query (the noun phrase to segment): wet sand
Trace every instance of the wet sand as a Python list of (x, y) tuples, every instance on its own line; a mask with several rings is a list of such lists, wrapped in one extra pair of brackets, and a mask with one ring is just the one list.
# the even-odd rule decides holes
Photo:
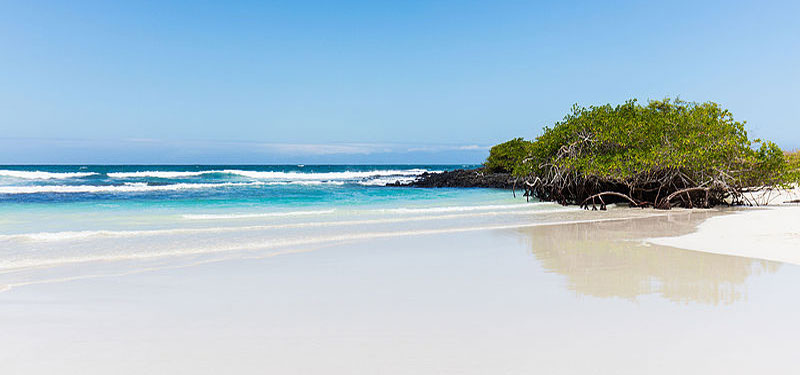
[(4, 374), (276, 373), (285, 374), (528, 374), (532, 373), (567, 374), (605, 373), (626, 374), (792, 373), (800, 364), (793, 351), (800, 329), (798, 318), (800, 266), (750, 258), (684, 250), (648, 243), (649, 238), (692, 234), (700, 223), (719, 212), (676, 212), (672, 214), (628, 220), (371, 239), (326, 246), (299, 247), (280, 253), (128, 274), (22, 286), (0, 294), (0, 371)]

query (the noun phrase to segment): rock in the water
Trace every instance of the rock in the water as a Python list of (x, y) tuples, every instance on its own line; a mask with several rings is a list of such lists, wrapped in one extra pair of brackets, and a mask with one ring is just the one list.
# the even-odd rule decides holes
[(404, 184), (397, 182), (386, 186), (406, 186), (431, 188), (440, 187), (477, 187), (490, 188), (511, 189), (514, 185), (515, 178), (508, 173), (489, 173), (483, 168), (479, 168), (469, 170), (461, 169), (436, 173), (425, 172), (414, 181), (410, 183)]

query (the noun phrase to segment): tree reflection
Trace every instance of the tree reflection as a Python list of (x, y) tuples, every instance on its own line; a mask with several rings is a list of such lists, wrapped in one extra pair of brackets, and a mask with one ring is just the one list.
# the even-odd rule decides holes
[(698, 223), (712, 214), (708, 212), (684, 213), (632, 220), (532, 228), (523, 232), (527, 234), (532, 253), (547, 271), (565, 275), (569, 289), (583, 295), (599, 297), (618, 297), (633, 300), (642, 295), (656, 294), (672, 301), (681, 303), (696, 302), (713, 305), (727, 305), (747, 298), (747, 281), (750, 276), (762, 273), (773, 273), (779, 269), (780, 263), (762, 260), (684, 250), (647, 244), (643, 240), (647, 238), (690, 233)]

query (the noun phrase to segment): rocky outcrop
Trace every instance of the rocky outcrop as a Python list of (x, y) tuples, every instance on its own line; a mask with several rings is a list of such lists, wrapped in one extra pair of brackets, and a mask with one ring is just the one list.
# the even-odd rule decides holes
[(404, 184), (397, 182), (386, 186), (405, 186), (430, 188), (447, 187), (457, 187), (468, 188), (477, 187), (488, 188), (511, 189), (514, 185), (515, 178), (508, 173), (491, 173), (482, 168), (466, 170), (464, 169), (434, 173), (425, 172), (421, 175), (413, 182)]

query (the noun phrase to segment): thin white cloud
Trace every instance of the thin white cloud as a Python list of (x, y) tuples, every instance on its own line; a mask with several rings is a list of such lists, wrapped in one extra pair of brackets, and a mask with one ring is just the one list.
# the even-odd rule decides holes
[(290, 144), (277, 143), (273, 144), (259, 144), (262, 149), (273, 152), (283, 154), (318, 155), (333, 155), (337, 154), (354, 155), (365, 155), (382, 152), (391, 152), (391, 150), (379, 145), (363, 144)]
[(490, 146), (468, 145), (427, 145), (423, 146), (414, 146), (407, 148), (406, 152), (434, 152), (457, 151), (480, 151), (489, 150)]
[(141, 137), (121, 139), (45, 138), (12, 138), (0, 136), (0, 163), (12, 164), (17, 163), (112, 163), (194, 163), (203, 162), (212, 163), (289, 162), (304, 162), (310, 160), (318, 163), (335, 162), (357, 162), (362, 163), (377, 162), (438, 161), (457, 162), (482, 160), (490, 147), (473, 144), (454, 145), (399, 143), (287, 143), (231, 140), (199, 140), (185, 139), (179, 140)]
[(465, 146), (460, 146), (456, 149), (461, 150), (489, 150), (490, 148), (489, 146), (469, 145), (463, 145)]

